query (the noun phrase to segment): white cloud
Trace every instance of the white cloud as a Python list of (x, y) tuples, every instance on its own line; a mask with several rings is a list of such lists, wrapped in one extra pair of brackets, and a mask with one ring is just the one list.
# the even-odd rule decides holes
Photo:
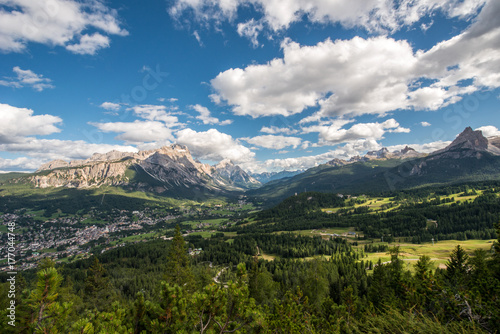
[(143, 121), (137, 120), (133, 122), (124, 122), (88, 123), (96, 127), (100, 130), (107, 133), (119, 133), (116, 139), (122, 140), (129, 144), (140, 144), (149, 142), (166, 141), (172, 141), (174, 138), (172, 134), (172, 129), (166, 126), (165, 123), (158, 121)]
[[(470, 26), (459, 35), (439, 43), (427, 51), (415, 51), (407, 41), (394, 39), (384, 36), (368, 38), (355, 37), (349, 40), (324, 41), (312, 46), (303, 46), (286, 38), (282, 43), (283, 57), (274, 59), (264, 64), (253, 64), (243, 68), (232, 68), (221, 73), (210, 81), (215, 93), (210, 96), (215, 103), (225, 102), (231, 106), (234, 114), (256, 117), (278, 115), (288, 116), (299, 113), (308, 108), (319, 107), (319, 111), (303, 119), (301, 123), (318, 121), (323, 117), (359, 116), (365, 114), (375, 114), (382, 115), (395, 110), (413, 109), (418, 110), (436, 110), (457, 102), (464, 96), (481, 89), (494, 89), (500, 87), (500, 42), (500, 1), (488, 1)], [(452, 1), (448, 1), (446, 6), (437, 1), (423, 2), (409, 10), (408, 22), (413, 22), (421, 14), (414, 8), (441, 8), (449, 15), (463, 17), (475, 12), (482, 6), (483, 1), (468, 1), (461, 11), (451, 10)]]
[(298, 133), (299, 131), (294, 129), (286, 128), (282, 128), (274, 126), (270, 126), (270, 127), (263, 126), (260, 130), (260, 132), (262, 132), (270, 134), (276, 134), (281, 133), (289, 135)]
[(487, 137), (500, 136), (500, 130), (494, 126), (488, 125), (490, 126), (483, 126), (476, 129), (482, 131), (483, 136)]
[[(178, 117), (167, 112), (167, 107), (162, 105), (137, 105), (126, 109), (133, 111), (135, 115), (142, 119), (131, 122), (106, 122), (106, 123), (92, 122), (88, 123), (102, 131), (108, 133), (116, 133), (120, 134), (114, 138), (125, 141), (127, 143), (137, 145), (150, 145), (157, 142), (164, 143), (168, 143), (174, 140), (173, 132), (172, 128), (184, 126), (184, 124), (179, 122)], [(106, 107), (117, 107), (112, 103), (108, 103)]]
[(201, 115), (195, 117), (200, 120), (205, 124), (210, 124), (227, 125), (231, 124), (233, 121), (228, 119), (221, 122), (218, 118), (212, 117), (209, 109), (205, 107), (198, 104), (192, 106), (191, 107)]
[(66, 49), (74, 53), (79, 54), (86, 54), (93, 55), (100, 49), (109, 47), (109, 38), (98, 33), (95, 33), (92, 35), (85, 34), (80, 38), (79, 43), (67, 45)]
[(258, 37), (259, 33), (263, 30), (263, 25), (261, 22), (255, 21), (252, 17), (252, 19), (244, 23), (239, 23), (237, 27), (237, 31), (240, 36), (247, 37), (251, 42), (254, 48), (256, 48), (259, 46)]
[(222, 121), (218, 124), (223, 126), (225, 125), (229, 125), (233, 123), (233, 120), (229, 119)]
[[(420, 0), (412, 1), (378, 0), (371, 1), (359, 0), (338, 0), (334, 1), (314, 0), (305, 1), (301, 0), (178, 0), (168, 9), (171, 16), (179, 20), (184, 15), (189, 15), (188, 20), (193, 18), (204, 26), (213, 21), (215, 25), (219, 25), (224, 21), (234, 22), (238, 8), (250, 6), (263, 17), (258, 23), (266, 26), (269, 31), (274, 32), (286, 29), (292, 24), (306, 18), (311, 22), (325, 24), (339, 23), (347, 28), (361, 27), (370, 32), (394, 32), (406, 26), (410, 26), (419, 21), (422, 17), (439, 11), (450, 17), (471, 18), (487, 0)], [(259, 32), (240, 33), (241, 22), (238, 26), (238, 31), (241, 35), (252, 39), (256, 38), (255, 34)]]
[(91, 143), (81, 140), (74, 141), (68, 140), (46, 139), (40, 139), (29, 137), (21, 142), (15, 143), (0, 144), (0, 150), (3, 151), (21, 153), (39, 159), (46, 161), (57, 159), (67, 160), (78, 159), (85, 159), (89, 157), (94, 153), (105, 153), (114, 150), (125, 152), (137, 152), (136, 148), (132, 146), (115, 145)]
[(219, 122), (218, 118), (212, 117), (210, 116), (210, 112), (207, 108), (202, 106), (198, 104), (192, 106), (193, 109), (197, 111), (200, 115), (195, 118), (200, 120), (205, 124), (215, 124), (219, 123)]
[(13, 159), (6, 159), (0, 158), (0, 171), (4, 172), (15, 171), (33, 171), (37, 169), (45, 161), (38, 159), (32, 159), (25, 157), (21, 157)]
[(54, 160), (59, 159), (67, 161), (78, 159), (84, 159), (88, 158), (94, 153), (105, 153), (114, 150), (125, 152), (138, 152), (135, 147), (129, 146), (89, 143), (82, 140), (75, 141), (50, 139), (24, 138), (21, 142), (13, 143), (0, 144), (0, 151), (13, 152), (27, 155), (27, 157), (22, 157), (14, 159), (4, 159), (0, 158), (0, 170), (31, 171), (38, 169), (41, 164)]
[(337, 120), (328, 125), (319, 125), (302, 128), (304, 133), (318, 132), (319, 138), (318, 146), (327, 145), (334, 145), (346, 142), (353, 142), (360, 139), (371, 140), (381, 140), (386, 132), (406, 133), (411, 131), (409, 129), (401, 127), (395, 119), (389, 119), (381, 123), (359, 123), (355, 124), (348, 129), (343, 129), (344, 124), (352, 123), (352, 120)]
[(286, 38), (282, 45), (284, 57), (262, 65), (250, 65), (243, 69), (229, 69), (210, 81), (216, 92), (214, 101), (224, 101), (233, 106), (233, 112), (238, 115), (249, 115), (253, 117), (276, 115), (288, 116), (299, 113), (309, 107), (320, 106), (320, 115), (325, 116), (376, 114), (383, 114), (389, 111), (408, 107), (408, 85), (415, 60), (411, 46), (405, 41), (398, 41), (384, 37), (371, 38), (366, 40), (356, 36), (351, 40), (343, 41), (339, 40), (335, 41), (327, 40), (314, 46), (302, 46)]
[(306, 169), (317, 166), (335, 158), (343, 159), (347, 159), (353, 156), (362, 154), (367, 151), (376, 150), (381, 148), (381, 145), (374, 140), (357, 140), (336, 149), (328, 151), (328, 152), (316, 155), (277, 159), (269, 159), (261, 163), (254, 163), (250, 162), (242, 165), (242, 168), (254, 172), (290, 170), (299, 170)]
[(421, 144), (402, 144), (398, 145), (388, 146), (387, 149), (392, 152), (395, 151), (399, 151), (403, 149), (407, 146), (412, 148), (421, 153), (431, 153), (438, 150), (442, 149), (449, 145), (452, 141), (436, 141), (434, 142), (427, 143)]
[(422, 125), (420, 126), (427, 127), (431, 126), (431, 123), (424, 121), (420, 123)]
[(121, 104), (119, 103), (105, 102), (101, 104), (100, 107), (109, 111), (116, 111), (120, 110), (121, 106)]
[(56, 116), (48, 115), (33, 115), (33, 110), (25, 108), (19, 108), (5, 104), (0, 104), (0, 124), (3, 124), (0, 128), (0, 143), (7, 143), (16, 142), (27, 136), (42, 135), (47, 135), (61, 131), (57, 128), (56, 124), (62, 123), (62, 119)]
[(246, 141), (251, 144), (270, 149), (280, 150), (286, 147), (292, 146), (295, 150), (301, 143), (302, 139), (298, 137), (291, 137), (279, 135), (261, 135), (263, 136), (258, 136), (250, 138), (240, 138)]
[(40, 92), (46, 89), (54, 88), (55, 87), (51, 84), (52, 80), (43, 77), (43, 75), (39, 75), (30, 70), (23, 70), (19, 67), (15, 66), (12, 71), (16, 74), (16, 78), (3, 77), (6, 80), (0, 80), (0, 85), (13, 87), (18, 88), (29, 86), (36, 90)]
[(236, 141), (228, 134), (222, 133), (215, 129), (210, 129), (204, 132), (198, 132), (191, 129), (184, 129), (176, 132), (176, 142), (183, 145), (186, 145), (194, 156), (199, 159), (218, 161), (225, 159), (229, 159), (234, 162), (237, 163), (252, 161), (255, 157), (255, 153), (251, 152), (250, 149), (240, 144)]
[(171, 127), (182, 126), (183, 124), (179, 122), (178, 117), (174, 116), (167, 111), (167, 107), (162, 105), (138, 105), (130, 108), (127, 110), (133, 110), (135, 115), (146, 120), (153, 121), (159, 121), (164, 123), (166, 127)]
[(59, 0), (43, 1), (5, 0), (0, 15), (0, 49), (4, 52), (20, 52), (24, 50), (28, 43), (39, 43), (51, 46), (62, 46), (73, 52), (82, 54), (86, 53), (93, 54), (100, 48), (109, 46), (109, 38), (99, 33), (89, 34), (84, 32), (90, 29), (97, 29), (107, 34), (124, 36), (129, 33), (120, 27), (120, 22), (116, 11), (107, 7), (99, 0), (91, 1)]
[(203, 44), (200, 36), (198, 32), (198, 31), (195, 30), (193, 33), (193, 35), (196, 39), (200, 46), (203, 46)]

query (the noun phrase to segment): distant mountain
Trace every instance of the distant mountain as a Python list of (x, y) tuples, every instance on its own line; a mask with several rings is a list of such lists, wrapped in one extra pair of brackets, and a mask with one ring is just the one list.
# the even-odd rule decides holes
[(260, 187), (261, 183), (238, 166), (233, 164), (230, 160), (225, 159), (221, 161), (221, 162), (214, 166), (215, 171), (219, 176), (227, 181), (231, 184), (245, 189), (256, 188)]
[(278, 201), (289, 196), (307, 191), (314, 191), (348, 193), (379, 192), (419, 187), (427, 185), (444, 184), (473, 181), (496, 180), (500, 178), (500, 137), (485, 138), (480, 131), (474, 131), (470, 128), (466, 128), (450, 145), (443, 149), (424, 156), (408, 147), (398, 152), (390, 152), (386, 149), (369, 152), (363, 157), (355, 157), (348, 161), (336, 159), (288, 179), (279, 180), (265, 185), (257, 190), (250, 190), (247, 194), (261, 200), (271, 203)]
[(60, 160), (53, 161), (41, 166), (37, 172), (29, 177), (30, 182), (39, 188), (54, 187), (63, 187), (80, 188), (99, 187), (103, 185), (118, 186), (137, 190), (148, 191), (169, 196), (190, 198), (207, 196), (215, 194), (226, 195), (242, 192), (249, 183), (252, 187), (259, 183), (252, 178), (237, 166), (227, 163), (213, 167), (194, 160), (186, 146), (174, 144), (156, 150), (142, 151), (135, 153), (114, 151), (104, 154), (94, 154), (90, 159), (67, 162)]
[(480, 157), (482, 153), (488, 152), (494, 155), (500, 155), (500, 148), (495, 145), (499, 142), (498, 138), (493, 137), (490, 140), (483, 136), (482, 132), (478, 130), (473, 131), (471, 127), (467, 127), (463, 132), (458, 135), (452, 143), (445, 148), (432, 153), (431, 155), (431, 159), (441, 159), (446, 157), (456, 159), (468, 157)]
[(254, 177), (254, 178), (263, 184), (280, 179), (292, 177), (303, 172), (303, 170), (298, 170), (296, 171), (288, 171), (272, 172), (254, 173), (250, 175)]
[(348, 164), (359, 162), (364, 162), (372, 160), (402, 159), (410, 159), (427, 156), (426, 154), (417, 152), (413, 148), (406, 146), (403, 150), (390, 152), (387, 148), (383, 147), (382, 149), (375, 151), (370, 151), (366, 153), (363, 157), (359, 156), (353, 156), (348, 160), (344, 160), (336, 158), (332, 160), (327, 162), (326, 164), (332, 166), (344, 166)]

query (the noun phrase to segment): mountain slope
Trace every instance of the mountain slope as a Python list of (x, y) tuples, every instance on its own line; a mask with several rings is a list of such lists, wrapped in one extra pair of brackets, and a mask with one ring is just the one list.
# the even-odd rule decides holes
[[(480, 131), (474, 131), (470, 128), (466, 128), (448, 147), (432, 153), (427, 156), (414, 159), (386, 158), (387, 151), (370, 152), (369, 157), (354, 159), (359, 161), (346, 164), (336, 161), (310, 169), (292, 178), (279, 181), (271, 182), (256, 190), (247, 193), (257, 199), (275, 202), (297, 193), (308, 191), (360, 193), (365, 192), (378, 193), (391, 190), (414, 188), (428, 185), (443, 184), (472, 181), (495, 180), (500, 178), (500, 150), (489, 141), (496, 141), (484, 137)], [(415, 155), (410, 148), (404, 148), (399, 156)]]
[[(42, 188), (53, 187), (88, 188), (106, 185), (123, 187), (127, 189), (146, 191), (174, 197), (191, 198), (199, 198), (216, 195), (231, 195), (244, 191), (237, 184), (220, 176), (216, 169), (207, 164), (203, 164), (194, 160), (187, 147), (175, 144), (155, 150), (141, 151), (136, 153), (112, 152), (104, 154), (95, 154), (90, 158), (85, 160), (68, 162), (60, 161), (54, 161), (44, 165), (34, 174), (29, 177), (29, 181), (36, 187)], [(240, 169), (242, 177), (247, 174)], [(235, 166), (234, 171), (240, 168)]]
[(267, 172), (251, 174), (251, 176), (263, 184), (276, 180), (293, 177), (294, 176), (303, 172), (303, 170), (300, 170), (296, 171), (291, 171), (271, 172)]
[(261, 187), (261, 183), (238, 166), (233, 164), (230, 160), (225, 159), (221, 161), (221, 162), (214, 166), (215, 172), (214, 174), (225, 180), (231, 184), (235, 186), (240, 187), (244, 189), (249, 189)]

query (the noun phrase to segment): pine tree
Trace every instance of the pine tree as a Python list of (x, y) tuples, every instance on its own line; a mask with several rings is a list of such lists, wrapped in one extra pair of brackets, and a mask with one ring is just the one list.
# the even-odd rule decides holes
[(106, 274), (107, 274), (105, 269), (96, 257), (94, 257), (94, 261), (92, 266), (88, 269), (87, 278), (85, 282), (85, 295), (84, 300), (86, 301), (87, 305), (93, 308), (96, 308), (100, 311), (104, 310), (108, 302), (111, 297), (111, 292), (109, 283), (109, 279)]
[(179, 226), (177, 224), (175, 234), (168, 250), (168, 256), (165, 275), (165, 280), (172, 285), (177, 284), (180, 286), (187, 286), (188, 288), (192, 287), (194, 280), (193, 274), (191, 268), (190, 259), (185, 248), (185, 241), (181, 234)]
[(62, 278), (54, 267), (50, 267), (45, 269), (40, 270), (37, 274), (38, 279), (36, 287), (31, 293), (28, 302), (30, 313), (30, 318), (28, 321), (29, 332), (54, 333), (63, 332), (67, 324), (66, 321), (72, 306), (70, 303), (59, 303), (58, 300), (60, 286)]
[(450, 255), (450, 258), (446, 264), (446, 268), (447, 268), (445, 276), (450, 282), (453, 286), (461, 285), (464, 281), (468, 272), (468, 268), (467, 261), (469, 257), (463, 248), (459, 245), (457, 245)]

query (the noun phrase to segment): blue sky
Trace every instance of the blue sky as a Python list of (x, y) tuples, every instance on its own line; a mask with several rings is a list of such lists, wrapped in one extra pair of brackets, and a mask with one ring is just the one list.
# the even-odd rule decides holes
[(305, 169), (335, 158), (347, 158), (386, 146), (395, 151), (409, 145), (420, 151), (429, 152), (443, 147), (467, 126), (482, 130), (486, 136), (500, 135), (500, 20), (500, 2), (491, 0), (447, 0), (385, 1), (339, 0), (334, 1), (224, 0), (120, 1), (76, 0), (2, 0), (0, 6), (0, 171), (34, 170), (42, 163), (56, 159), (84, 159), (97, 152), (151, 149), (177, 142), (187, 146), (196, 158), (212, 164), (227, 158), (250, 171)]

